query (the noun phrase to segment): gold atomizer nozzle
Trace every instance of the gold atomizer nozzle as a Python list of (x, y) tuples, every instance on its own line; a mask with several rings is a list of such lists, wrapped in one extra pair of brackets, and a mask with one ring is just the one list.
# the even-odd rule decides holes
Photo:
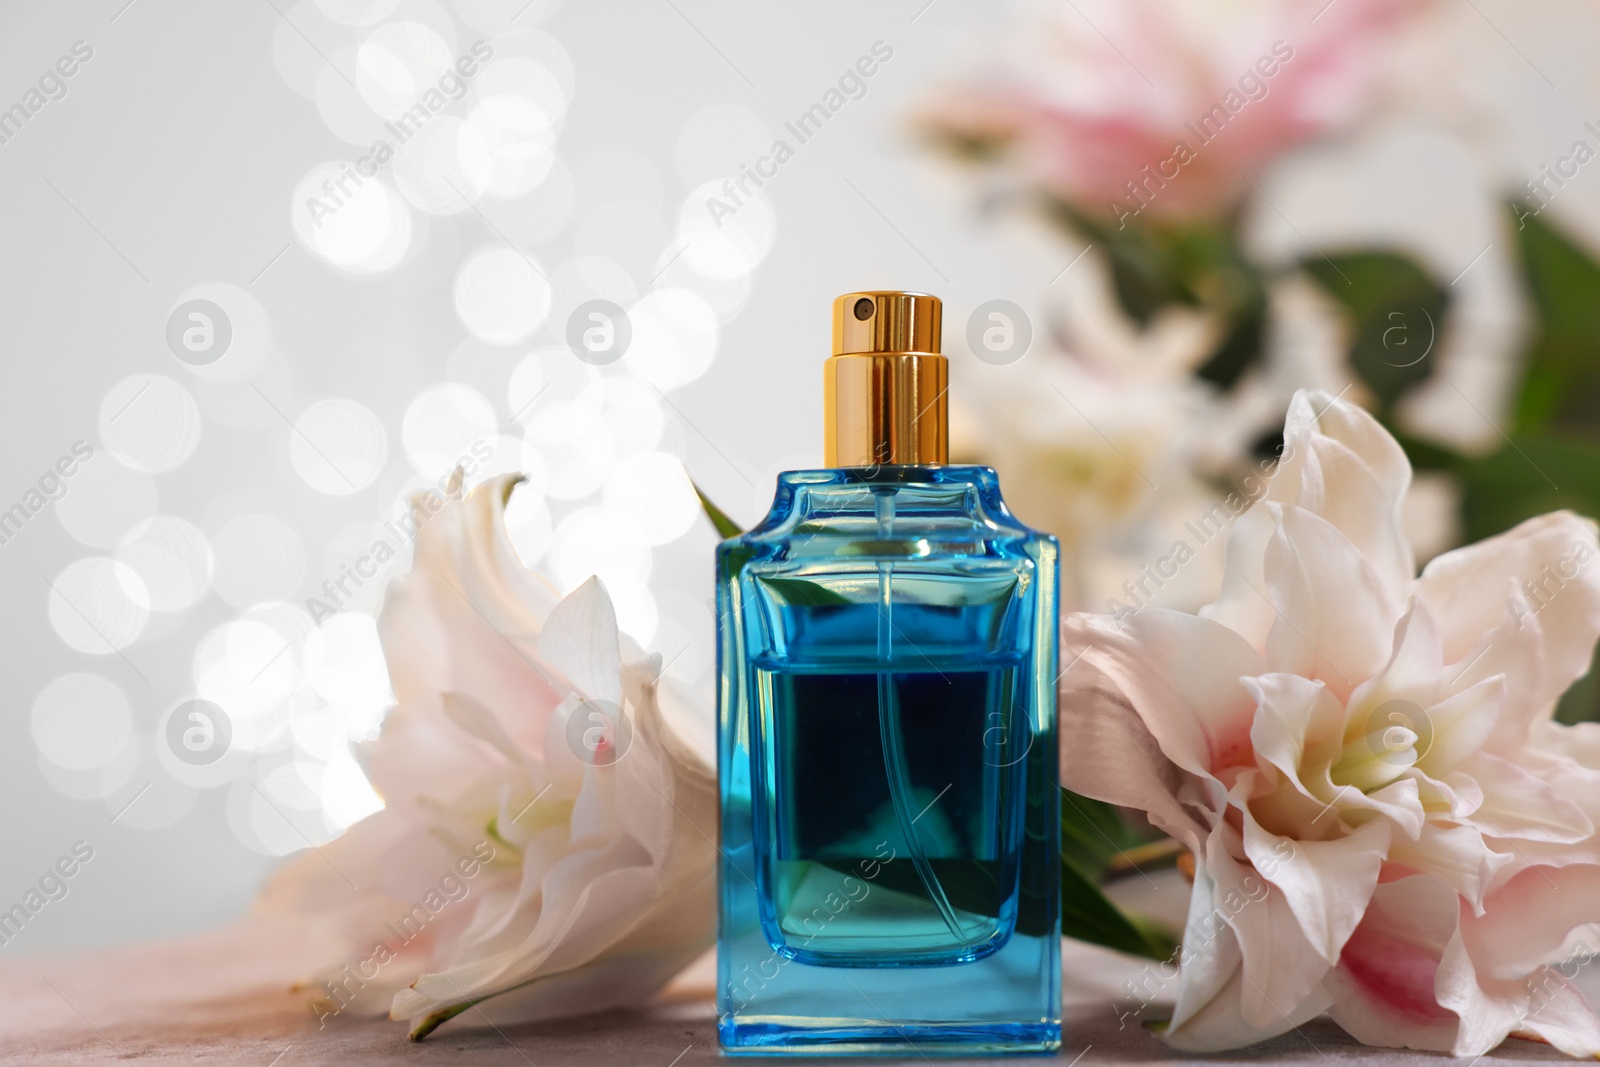
[(948, 461), (948, 364), (941, 352), (941, 300), (930, 295), (896, 290), (847, 293), (834, 300), (832, 356), (825, 362), (825, 463), (830, 468), (887, 465), (945, 465)]

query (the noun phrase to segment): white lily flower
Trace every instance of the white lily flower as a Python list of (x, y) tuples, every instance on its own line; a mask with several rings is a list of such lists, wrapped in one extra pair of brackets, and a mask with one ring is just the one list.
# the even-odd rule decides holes
[(391, 1016), (414, 1023), (414, 1039), (476, 1004), (490, 1021), (532, 1021), (641, 1003), (712, 943), (715, 920), (716, 773), (663, 719), (660, 656), (643, 654), (618, 628), (611, 602), (597, 578), (562, 599), (519, 561), (504, 529), (504, 505), (518, 479), (502, 476), (444, 504), (420, 528), (412, 571), (390, 588), (379, 624), (396, 703), (366, 756), (373, 785), (387, 806), (277, 877), (271, 896), (316, 905), (316, 894), (297, 892), (296, 881), (342, 892), (330, 865), (348, 882), (397, 902), (416, 902), (417, 937), (403, 920), (384, 927), (395, 936), (367, 970), (425, 972), (393, 997)]
[(1238, 1047), (1285, 1031), (1324, 1012), (1365, 1043), (1481, 1056), (1515, 1031), (1534, 1035), (1573, 1055), (1600, 1055), (1600, 1018), (1571, 984), (1573, 954), (1600, 952), (1582, 930), (1600, 917), (1600, 723), (1566, 727), (1551, 721), (1555, 702), (1587, 670), (1600, 628), (1600, 553), (1594, 522), (1563, 511), (1530, 520), (1503, 535), (1438, 556), (1418, 576), (1399, 516), (1412, 471), (1398, 444), (1364, 411), (1323, 394), (1301, 392), (1289, 408), (1284, 458), (1265, 496), (1231, 530), (1221, 596), (1197, 616), (1153, 607), (1120, 617), (1077, 615), (1065, 620), (1064, 662), (1083, 656), (1062, 678), (1062, 746), (1064, 783), (1099, 799), (1141, 809), (1196, 857), (1196, 874), (1167, 1040), (1191, 1051)]

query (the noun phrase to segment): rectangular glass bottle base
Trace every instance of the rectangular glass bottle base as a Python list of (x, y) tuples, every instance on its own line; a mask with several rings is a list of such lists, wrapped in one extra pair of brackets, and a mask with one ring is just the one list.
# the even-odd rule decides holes
[[(845, 966), (809, 963), (774, 949), (757, 928), (725, 940), (719, 958), (722, 992), (719, 998), (719, 1035), (724, 1052), (739, 1054), (854, 1055), (897, 1054), (905, 1057), (1047, 1052), (1060, 1047), (1059, 936), (1053, 926), (1042, 935), (1016, 930), (996, 952), (974, 961), (933, 965)], [(848, 914), (847, 908), (829, 922), (834, 926)]]
[(1061, 1032), (1059, 1023), (1025, 1022), (978, 1024), (950, 1024), (916, 1023), (895, 1027), (876, 1020), (858, 1019), (824, 1020), (810, 1017), (725, 1021), (719, 1029), (723, 1052), (736, 1055), (958, 1055), (1052, 1052), (1061, 1046)]

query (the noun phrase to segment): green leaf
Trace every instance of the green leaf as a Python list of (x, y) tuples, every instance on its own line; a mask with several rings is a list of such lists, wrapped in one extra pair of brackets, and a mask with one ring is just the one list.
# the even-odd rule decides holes
[(1262, 356), (1266, 304), (1264, 275), (1240, 249), (1232, 220), (1178, 223), (1136, 220), (1120, 226), (1058, 201), (1050, 205), (1056, 218), (1103, 250), (1110, 266), (1113, 289), (1123, 310), (1141, 326), (1148, 325), (1159, 312), (1174, 305), (1203, 309), (1220, 317), (1223, 327), (1222, 341), (1198, 371), (1200, 377), (1225, 389), (1233, 386)]
[(1539, 433), (1517, 435), (1499, 450), (1487, 456), (1460, 460), (1458, 466), (1463, 488), (1462, 511), (1464, 541), (1471, 542), (1501, 533), (1526, 519), (1565, 507), (1589, 516), (1600, 515), (1600, 437)]
[(1514, 423), (1520, 433), (1560, 427), (1600, 431), (1600, 266), (1581, 246), (1517, 203), (1508, 206), (1517, 224), (1522, 266), (1538, 322), (1516, 408)]
[(1351, 323), (1349, 358), (1355, 372), (1376, 396), (1381, 411), (1392, 407), (1404, 393), (1432, 375), (1435, 359), (1434, 352), (1449, 303), (1449, 292), (1408, 256), (1390, 251), (1361, 251), (1305, 260), (1301, 266), (1348, 313)]
[(1172, 958), (1178, 943), (1171, 935), (1148, 921), (1130, 916), (1115, 905), (1087, 875), (1064, 855), (1061, 862), (1062, 909), (1062, 935), (1130, 954), (1160, 960)]
[(726, 539), (740, 536), (744, 531), (725, 512), (712, 502), (698, 484), (691, 481), (704, 512), (720, 536)]
[[(1463, 539), (1471, 543), (1502, 532), (1529, 518), (1563, 507), (1591, 517), (1600, 515), (1600, 435), (1550, 432), (1518, 435), (1497, 452), (1485, 457), (1461, 458), (1455, 467), (1461, 478)], [(1600, 720), (1600, 685), (1596, 675), (1600, 659), (1591, 663), (1591, 671), (1562, 697), (1556, 715), (1563, 722)], [(1550, 580), (1538, 573), (1520, 576), (1535, 583)], [(1559, 588), (1545, 595), (1560, 597)], [(1592, 560), (1582, 566), (1600, 565)]]
[(1237, 309), (1230, 325), (1217, 349), (1197, 371), (1197, 376), (1224, 389), (1234, 386), (1260, 358), (1263, 352), (1266, 327), (1267, 303), (1264, 290), (1257, 289), (1247, 297)]
[(802, 579), (758, 576), (758, 581), (777, 595), (781, 601), (789, 605), (807, 607), (822, 607), (852, 605), (856, 602), (822, 585)]
[(1107, 875), (1119, 854), (1146, 844), (1159, 836), (1152, 832), (1136, 830), (1128, 825), (1114, 806), (1061, 788), (1060, 807), (1061, 840), (1063, 858), (1071, 862), (1088, 877), (1097, 881)]

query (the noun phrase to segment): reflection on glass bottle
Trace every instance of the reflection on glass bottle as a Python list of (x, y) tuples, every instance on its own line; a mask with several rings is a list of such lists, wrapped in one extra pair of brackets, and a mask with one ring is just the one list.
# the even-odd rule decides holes
[(1007, 512), (992, 469), (945, 465), (945, 360), (938, 354), (939, 302), (913, 293), (857, 293), (835, 301), (835, 356), (827, 362), (828, 469), (781, 474), (772, 511), (758, 527), (718, 548), (720, 760), (723, 790), (719, 1012), (723, 1047), (744, 1052), (1031, 1051), (1059, 1045), (1059, 907), (1055, 705), (1057, 549), (1053, 539), (1023, 527)]

